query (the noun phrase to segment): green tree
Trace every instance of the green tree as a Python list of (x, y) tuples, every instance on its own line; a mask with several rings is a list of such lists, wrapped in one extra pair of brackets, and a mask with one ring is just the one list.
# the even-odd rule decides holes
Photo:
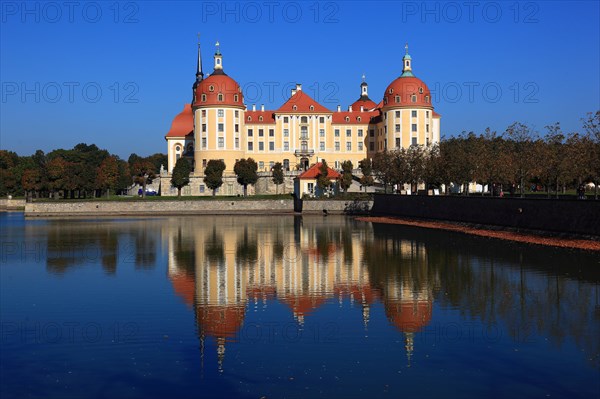
[(243, 186), (244, 192), (244, 196), (247, 196), (247, 185), (253, 185), (258, 181), (257, 169), (258, 167), (256, 162), (251, 158), (246, 159), (241, 159), (236, 162), (234, 166), (234, 172), (237, 176), (237, 182)]
[(117, 161), (119, 174), (116, 186), (117, 191), (122, 190), (127, 190), (131, 186), (133, 182), (132, 175), (130, 171), (129, 162), (119, 159)]
[(385, 149), (383, 152), (378, 152), (374, 155), (372, 163), (373, 174), (379, 181), (384, 187), (384, 192), (387, 193), (387, 189), (389, 185), (393, 183), (395, 177), (394, 172), (394, 164), (393, 155)]
[(179, 158), (176, 163), (173, 169), (172, 173), (171, 184), (178, 189), (178, 197), (181, 197), (181, 189), (189, 184), (190, 180), (191, 167), (190, 163), (187, 159), (183, 158)]
[(418, 184), (424, 180), (425, 170), (426, 150), (424, 146), (416, 145), (411, 145), (406, 151), (407, 178), (407, 182), (411, 184), (411, 193), (416, 193), (418, 189)]
[(106, 197), (109, 197), (111, 189), (115, 190), (119, 177), (119, 171), (117, 159), (115, 156), (110, 156), (105, 158), (100, 165), (96, 174), (95, 184), (96, 188), (101, 190), (106, 191)]
[(352, 171), (353, 169), (353, 165), (351, 161), (347, 160), (342, 163), (342, 174), (340, 182), (340, 185), (344, 192), (347, 192), (347, 189), (351, 186), (353, 179)]
[(524, 187), (525, 181), (535, 173), (537, 165), (535, 158), (535, 142), (537, 135), (531, 128), (524, 124), (516, 122), (507, 128), (504, 134), (505, 138), (508, 142), (508, 149), (509, 157), (507, 167), (508, 171), (512, 174), (513, 180), (519, 183), (520, 196), (523, 197), (524, 193)]
[(278, 162), (274, 164), (272, 171), (272, 180), (273, 182), (276, 186), (276, 194), (278, 194), (278, 187), (279, 185), (284, 183), (284, 176), (283, 167), (281, 162)]
[(598, 199), (600, 180), (600, 110), (593, 113), (588, 113), (586, 118), (583, 119), (583, 127), (585, 131), (585, 143), (582, 145), (589, 145), (589, 150), (587, 160), (583, 161), (589, 165), (589, 179), (595, 184), (595, 199)]
[(374, 181), (372, 174), (372, 163), (369, 158), (365, 158), (359, 162), (359, 167), (361, 170), (363, 176), (361, 177), (360, 182), (363, 187), (365, 187), (365, 192), (368, 187), (372, 186)]
[(155, 169), (155, 165), (151, 162), (145, 159), (139, 159), (135, 161), (131, 170), (133, 177), (134, 182), (138, 184), (142, 187), (142, 197), (146, 197), (146, 190), (147, 184), (151, 184), (156, 177)]
[(209, 189), (213, 190), (213, 196), (217, 195), (216, 194), (216, 190), (223, 184), (222, 176), (225, 169), (225, 163), (221, 160), (217, 160), (213, 159), (208, 161), (204, 172), (205, 176), (204, 178), (204, 182)]
[(326, 161), (322, 160), (321, 164), (319, 167), (319, 172), (317, 176), (317, 187), (323, 191), (323, 192), (331, 186), (331, 181), (328, 176), (328, 166)]

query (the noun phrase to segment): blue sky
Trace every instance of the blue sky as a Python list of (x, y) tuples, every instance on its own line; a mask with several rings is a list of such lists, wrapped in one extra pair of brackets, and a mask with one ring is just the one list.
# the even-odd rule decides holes
[(488, 126), (500, 133), (515, 120), (529, 124), (543, 133), (545, 125), (560, 121), (565, 131), (579, 131), (584, 114), (600, 109), (600, 10), (598, 1), (572, 2), (547, 1), (519, 2), (333, 2), (218, 2), (37, 2), (5, 1), (1, 3), (0, 57), (0, 147), (26, 156), (38, 149), (70, 148), (80, 142), (93, 143), (125, 158), (133, 152), (143, 155), (166, 151), (164, 138), (173, 118), (190, 99), (196, 64), (197, 33), (201, 32), (204, 72), (212, 72), (215, 41), (220, 41), (225, 71), (242, 85), (247, 105), (264, 103), (267, 109), (275, 109), (287, 99), (291, 83), (303, 83), (303, 89), (329, 109), (347, 106), (358, 98), (362, 73), (366, 73), (370, 97), (379, 103), (387, 85), (401, 73), (404, 44), (408, 41), (415, 75), (424, 80), (432, 91), (435, 109), (442, 115), (442, 135), (453, 136), (464, 130), (481, 132)]

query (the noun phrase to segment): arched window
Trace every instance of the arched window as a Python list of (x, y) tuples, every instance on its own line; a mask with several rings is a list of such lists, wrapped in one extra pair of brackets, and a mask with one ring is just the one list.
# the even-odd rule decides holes
[(294, 112), (295, 111), (297, 110), (297, 106), (295, 104), (293, 107)]
[(308, 120), (306, 116), (302, 116), (301, 119), (301, 123), (307, 123)]
[(234, 97), (234, 102), (238, 102), (239, 101), (239, 97), (238, 94), (235, 94)]
[(350, 120), (350, 119), (347, 115), (345, 118), (346, 123), (347, 122), (351, 121)]
[(218, 101), (222, 102), (223, 100), (223, 94), (219, 93), (217, 98), (218, 100)]
[(209, 86), (209, 91), (212, 92), (214, 91), (214, 86), (212, 85)]
[(396, 95), (395, 97), (395, 101), (396, 103), (400, 103), (400, 96)]
[(263, 116), (259, 116), (259, 121), (263, 122), (261, 121), (263, 121)]
[(250, 116), (248, 116), (247, 119), (248, 121), (252, 121), (252, 117)]
[(206, 94), (202, 94), (201, 99), (202, 102), (206, 102)]
[(314, 106), (312, 105), (308, 108), (310, 108), (310, 111), (314, 111)]
[(383, 101), (385, 106), (387, 103), (387, 97), (384, 97)]
[(178, 152), (182, 151), (181, 150), (181, 146), (180, 145), (176, 145), (175, 147), (175, 151)]
[(361, 116), (357, 117), (357, 121), (360, 122), (361, 121), (361, 117), (359, 117)]
[(419, 93), (422, 94), (423, 92), (423, 88), (421, 87), (419, 87)]
[(412, 95), (411, 100), (413, 103), (416, 103), (417, 99), (417, 96), (416, 95)]
[(426, 103), (429, 103), (429, 96), (425, 96)]

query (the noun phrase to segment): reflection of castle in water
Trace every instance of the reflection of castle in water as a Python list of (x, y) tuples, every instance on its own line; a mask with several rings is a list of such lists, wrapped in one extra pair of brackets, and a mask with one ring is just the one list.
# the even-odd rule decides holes
[[(413, 242), (397, 241), (389, 254), (386, 248), (374, 248), (371, 231), (363, 228), (352, 230), (352, 220), (340, 219), (340, 224), (321, 217), (312, 219), (304, 226), (301, 218), (282, 218), (264, 221), (257, 218), (243, 227), (233, 217), (225, 222), (222, 217), (218, 220), (207, 218), (193, 225), (179, 224), (168, 232), (169, 258), (168, 274), (176, 292), (195, 310), (202, 346), (205, 338), (210, 337), (216, 341), (220, 366), (223, 360), (227, 341), (234, 339), (242, 326), (249, 304), (276, 300), (287, 305), (298, 323), (302, 325), (308, 315), (329, 300), (346, 298), (362, 309), (363, 322), (367, 327), (371, 306), (378, 301), (383, 302), (386, 314), (391, 323), (405, 334), (408, 360), (413, 350), (413, 335), (429, 323), (431, 318), (432, 294), (425, 278), (416, 286), (412, 279), (414, 266), (427, 268), (425, 248)], [(373, 273), (370, 261), (373, 250), (380, 256), (398, 256), (398, 264), (407, 264), (406, 268)]]

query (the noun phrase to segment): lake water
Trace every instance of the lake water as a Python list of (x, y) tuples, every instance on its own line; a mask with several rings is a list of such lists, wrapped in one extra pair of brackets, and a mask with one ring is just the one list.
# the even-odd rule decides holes
[(526, 245), (410, 227), (366, 223), (340, 216), (211, 216), (160, 218), (26, 220), (21, 213), (1, 213), (0, 292), (0, 398), (50, 397), (131, 398), (191, 397), (294, 398), (448, 397), (475, 398), (552, 397), (600, 397), (600, 256), (596, 254)]

